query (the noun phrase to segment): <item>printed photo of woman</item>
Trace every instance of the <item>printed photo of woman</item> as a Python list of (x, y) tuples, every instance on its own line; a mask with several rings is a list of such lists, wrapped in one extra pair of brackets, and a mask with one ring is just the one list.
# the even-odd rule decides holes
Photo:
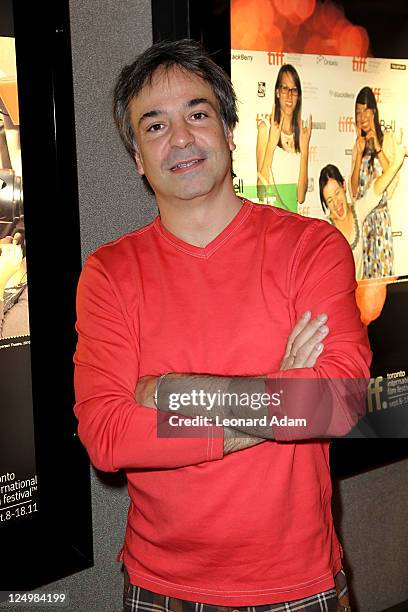
[(284, 64), (279, 71), (275, 85), (274, 104), (269, 119), (264, 118), (258, 121), (257, 130), (256, 159), (257, 165), (257, 189), (259, 202), (271, 204), (296, 212), (299, 204), (304, 202), (308, 184), (308, 167), (309, 149), (312, 127), (312, 116), (304, 125), (301, 118), (302, 100), (302, 90), (300, 78), (295, 68), (289, 64)]
[[(373, 91), (370, 87), (363, 87), (357, 95), (355, 106), (355, 116), (357, 136), (353, 151), (350, 185), (351, 194), (355, 202), (356, 209), (360, 208), (360, 202), (376, 178), (387, 171), (394, 158), (395, 152), (395, 139), (392, 132), (383, 132), (381, 128), (377, 104)], [(365, 218), (362, 229), (363, 261), (363, 279), (391, 276), (394, 272), (394, 255), (390, 214), (387, 204), (395, 189), (398, 180), (397, 176), (383, 194), (377, 206)]]
[(394, 158), (385, 171), (377, 177), (363, 195), (353, 203), (347, 200), (346, 183), (338, 168), (331, 164), (326, 165), (320, 172), (319, 183), (320, 200), (325, 215), (331, 223), (340, 230), (349, 243), (352, 250), (355, 262), (357, 280), (364, 278), (363, 262), (364, 258), (363, 243), (363, 224), (367, 217), (381, 202), (383, 195), (401, 167), (408, 152), (401, 142), (396, 141)]

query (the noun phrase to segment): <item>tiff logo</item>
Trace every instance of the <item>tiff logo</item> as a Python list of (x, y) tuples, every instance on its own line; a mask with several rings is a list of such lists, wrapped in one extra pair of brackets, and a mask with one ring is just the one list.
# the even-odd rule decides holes
[(270, 65), (279, 66), (283, 66), (284, 54), (283, 52), (273, 52), (269, 51), (267, 52), (268, 58), (268, 64)]
[(353, 57), (352, 62), (352, 69), (353, 71), (362, 72), (367, 72), (367, 58), (363, 57)]
[(375, 378), (376, 379), (371, 378), (368, 387), (367, 401), (368, 405), (368, 412), (370, 413), (381, 410), (383, 408), (387, 408), (387, 403), (381, 401), (381, 393), (383, 390), (383, 386), (380, 384), (383, 382), (383, 378), (384, 377), (380, 376)]
[(353, 132), (354, 130), (354, 121), (352, 116), (340, 116), (338, 122), (338, 131), (341, 132)]
[(377, 104), (381, 102), (381, 88), (372, 88), (372, 91), (376, 100)]

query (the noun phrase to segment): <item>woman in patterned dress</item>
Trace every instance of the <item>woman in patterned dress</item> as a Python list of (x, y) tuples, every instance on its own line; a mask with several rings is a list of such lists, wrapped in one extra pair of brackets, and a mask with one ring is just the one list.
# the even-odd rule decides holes
[(406, 147), (400, 142), (395, 141), (394, 158), (383, 173), (376, 177), (362, 197), (354, 203), (349, 203), (347, 198), (345, 181), (337, 167), (331, 164), (324, 167), (321, 171), (319, 181), (320, 198), (323, 210), (329, 221), (342, 232), (349, 243), (352, 250), (356, 269), (356, 279), (361, 280), (364, 276), (363, 224), (367, 218), (382, 200), (384, 194), (402, 165), (407, 152)]
[[(395, 143), (392, 133), (383, 133), (380, 124), (376, 99), (370, 87), (364, 87), (357, 95), (355, 107), (355, 114), (357, 137), (353, 152), (350, 186), (352, 196), (358, 209), (360, 200), (364, 197), (374, 180), (386, 171), (392, 162), (395, 154)], [(363, 262), (363, 278), (376, 278), (394, 275), (394, 259), (391, 220), (387, 204), (395, 187), (395, 181), (382, 196), (378, 205), (365, 219), (362, 230)]]

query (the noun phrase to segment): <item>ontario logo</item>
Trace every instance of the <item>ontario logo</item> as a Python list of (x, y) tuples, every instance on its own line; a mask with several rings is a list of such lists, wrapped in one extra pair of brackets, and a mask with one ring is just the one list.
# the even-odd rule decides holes
[(327, 66), (327, 65), (332, 66), (338, 66), (338, 61), (331, 59), (328, 58), (322, 55), (318, 55), (316, 58), (316, 64), (321, 64)]

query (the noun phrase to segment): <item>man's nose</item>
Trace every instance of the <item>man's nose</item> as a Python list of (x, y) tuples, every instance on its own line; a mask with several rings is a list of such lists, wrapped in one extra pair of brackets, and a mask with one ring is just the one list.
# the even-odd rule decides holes
[(183, 118), (179, 120), (174, 121), (171, 128), (171, 135), (170, 142), (171, 146), (182, 148), (186, 147), (194, 142), (194, 135), (190, 127)]

